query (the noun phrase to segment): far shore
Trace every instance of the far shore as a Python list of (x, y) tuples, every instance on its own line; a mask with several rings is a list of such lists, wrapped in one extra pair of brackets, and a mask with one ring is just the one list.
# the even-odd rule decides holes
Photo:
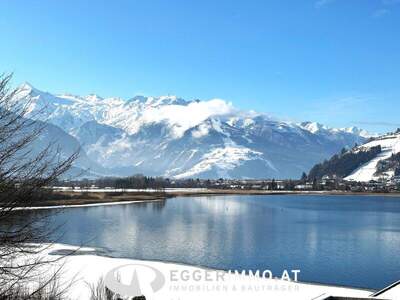
[(78, 207), (85, 207), (107, 205), (113, 205), (137, 203), (148, 202), (163, 201), (169, 198), (180, 197), (193, 197), (237, 195), (305, 195), (347, 196), (373, 196), (396, 197), (400, 197), (400, 193), (383, 193), (361, 192), (329, 191), (280, 191), (258, 190), (235, 190), (213, 189), (181, 189), (151, 190), (119, 189), (102, 189), (74, 190), (58, 189), (49, 194), (47, 199), (36, 203), (28, 207), (18, 208), (21, 209), (46, 209), (55, 208)]

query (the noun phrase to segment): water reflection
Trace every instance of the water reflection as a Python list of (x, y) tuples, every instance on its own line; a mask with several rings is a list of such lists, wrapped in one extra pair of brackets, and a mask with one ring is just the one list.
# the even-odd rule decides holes
[[(109, 249), (112, 255), (142, 259), (165, 260), (224, 269), (270, 269), (278, 273), (285, 269), (301, 269), (300, 280), (375, 288), (380, 288), (400, 278), (400, 262), (397, 253), (400, 248), (400, 198), (368, 197), (284, 196), (220, 196), (218, 197), (197, 197), (175, 198), (162, 202), (141, 203), (126, 205), (65, 209), (60, 213), (52, 217), (52, 226), (65, 223), (62, 243), (81, 244)], [(47, 212), (34, 211), (30, 214), (39, 214)]]
[(238, 196), (232, 196), (228, 198), (223, 197), (219, 198), (213, 197), (195, 197), (190, 200), (197, 202), (196, 203), (199, 205), (205, 210), (212, 214), (216, 214), (218, 215), (223, 214), (227, 216), (236, 216), (240, 214), (245, 214), (247, 211), (248, 205), (238, 200)]

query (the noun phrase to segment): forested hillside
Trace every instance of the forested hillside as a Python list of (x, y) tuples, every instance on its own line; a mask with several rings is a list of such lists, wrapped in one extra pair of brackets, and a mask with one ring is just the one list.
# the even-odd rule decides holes
[(380, 145), (374, 147), (366, 149), (357, 149), (357, 151), (346, 151), (344, 148), (341, 153), (342, 154), (337, 154), (328, 160), (326, 160), (322, 163), (315, 165), (310, 171), (308, 177), (310, 179), (319, 179), (326, 175), (335, 175), (339, 177), (343, 178), (351, 174), (355, 170), (364, 164), (368, 162), (377, 156), (382, 150)]

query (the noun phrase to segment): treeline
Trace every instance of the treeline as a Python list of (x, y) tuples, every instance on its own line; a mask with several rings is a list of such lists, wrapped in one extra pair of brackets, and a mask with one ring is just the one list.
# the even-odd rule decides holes
[(220, 189), (251, 189), (274, 190), (282, 189), (293, 190), (300, 181), (298, 180), (282, 180), (276, 181), (275, 179), (269, 180), (259, 180), (227, 179), (220, 178), (218, 179), (194, 179), (190, 178), (186, 179), (171, 179), (167, 178), (146, 176), (140, 174), (127, 177), (106, 177), (95, 179), (86, 179), (62, 181), (62, 180), (56, 182), (51, 186), (76, 187), (84, 189), (96, 187), (97, 188), (105, 189), (109, 188), (114, 189), (156, 189), (156, 190), (168, 188), (197, 188)]
[(146, 176), (140, 174), (127, 177), (105, 177), (97, 179), (85, 179), (74, 181), (67, 181), (69, 182), (60, 181), (54, 184), (55, 186), (59, 185), (66, 186), (70, 186), (84, 188), (88, 188), (92, 186), (95, 186), (99, 188), (131, 189), (152, 189), (177, 188), (193, 188), (208, 187), (212, 183), (209, 181), (201, 181), (198, 179), (191, 179), (171, 180), (167, 178)]
[(331, 176), (335, 175), (341, 178), (345, 177), (349, 175), (355, 170), (364, 164), (376, 157), (382, 151), (380, 144), (367, 150), (352, 151), (346, 151), (344, 148), (341, 153), (342, 154), (337, 154), (328, 160), (326, 160), (322, 163), (316, 165), (309, 171), (308, 179), (320, 179), (324, 176), (327, 175)]
[(140, 175), (131, 176), (120, 178), (114, 178), (110, 177), (102, 178), (92, 181), (92, 183), (98, 187), (103, 188), (110, 187), (120, 189), (126, 188), (139, 189), (161, 189), (166, 187), (166, 183), (164, 178), (158, 177), (152, 177)]

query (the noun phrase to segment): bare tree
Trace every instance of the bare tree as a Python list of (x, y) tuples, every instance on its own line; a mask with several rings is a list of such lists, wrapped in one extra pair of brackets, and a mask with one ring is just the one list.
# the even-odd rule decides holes
[[(15, 96), (18, 91), (10, 88), (11, 75), (0, 75), (0, 299), (11, 298), (14, 288), (20, 289), (21, 282), (25, 281), (35, 274), (34, 270), (49, 261), (38, 260), (24, 263), (15, 261), (22, 255), (36, 253), (36, 248), (28, 247), (27, 244), (46, 241), (51, 230), (45, 220), (41, 217), (32, 216), (28, 217), (21, 216), (21, 209), (33, 206), (46, 195), (46, 187), (68, 171), (78, 156), (78, 150), (71, 155), (67, 156), (63, 155), (56, 142), (41, 146), (41, 150), (37, 150), (42, 134), (46, 127), (46, 123), (39, 121), (39, 113), (31, 114), (31, 101), (16, 101)], [(41, 293), (49, 282), (40, 283), (35, 290), (28, 293), (26, 298), (33, 298)]]

